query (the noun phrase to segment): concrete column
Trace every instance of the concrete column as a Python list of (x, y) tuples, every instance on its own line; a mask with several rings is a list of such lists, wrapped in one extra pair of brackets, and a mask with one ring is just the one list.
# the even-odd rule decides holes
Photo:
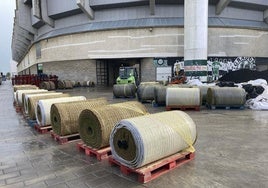
[(268, 25), (268, 9), (264, 11), (264, 20)]
[(184, 68), (186, 75), (190, 78), (198, 78), (203, 82), (207, 81), (207, 58), (208, 36), (208, 0), (185, 0), (184, 3), (184, 32)]

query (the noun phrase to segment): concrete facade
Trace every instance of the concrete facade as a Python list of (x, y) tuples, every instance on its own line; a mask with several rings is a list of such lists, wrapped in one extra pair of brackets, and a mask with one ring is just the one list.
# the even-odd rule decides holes
[[(143, 81), (148, 80), (153, 81), (156, 77), (156, 68), (153, 62), (154, 58), (162, 57), (166, 58), (175, 57), (183, 59), (184, 55), (184, 5), (183, 1), (171, 0), (167, 2), (143, 1), (132, 0), (128, 1), (77, 1), (71, 0), (61, 7), (61, 1), (46, 0), (47, 8), (42, 10), (47, 17), (40, 17), (38, 26), (27, 18), (22, 21), (21, 16), (34, 14), (34, 18), (38, 17), (38, 10), (32, 10), (38, 1), (23, 1), (19, 1), (14, 26), (12, 49), (13, 59), (18, 61), (18, 72), (22, 74), (26, 72), (35, 73), (35, 68), (38, 63), (44, 63), (44, 73), (53, 73), (64, 79), (71, 78), (82, 80), (88, 77), (93, 80), (97, 79), (96, 71), (92, 72), (98, 61), (109, 63), (107, 79), (108, 84), (112, 84), (120, 62), (125, 61), (129, 66), (134, 58), (140, 65), (140, 75)], [(267, 17), (268, 3), (257, 1), (251, 1), (249, 7), (247, 2), (233, 3), (236, 1), (227, 2), (220, 0), (209, 1), (208, 12), (208, 57), (253, 57), (268, 58), (268, 50), (266, 46), (268, 42), (268, 25), (265, 21)], [(90, 70), (80, 73), (65, 69), (81, 66), (75, 70), (82, 70), (89, 65), (80, 62), (91, 62)], [(31, 31), (27, 30), (30, 21), (33, 27)], [(28, 32), (32, 32), (30, 36), (21, 37)], [(117, 65), (112, 67), (111, 61)], [(84, 75), (90, 73), (96, 76)], [(75, 76), (81, 74), (81, 79)], [(53, 67), (57, 63), (57, 68)]]

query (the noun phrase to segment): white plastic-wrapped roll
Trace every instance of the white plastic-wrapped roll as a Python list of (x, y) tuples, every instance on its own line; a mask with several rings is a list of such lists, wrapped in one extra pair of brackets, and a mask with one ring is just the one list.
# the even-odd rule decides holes
[(24, 106), (24, 111), (27, 115), (28, 113), (28, 104), (29, 104), (28, 102), (29, 98), (37, 96), (45, 96), (53, 94), (54, 95), (58, 95), (63, 93), (61, 92), (45, 92), (47, 93), (42, 93), (36, 94), (34, 93), (26, 94), (24, 100), (24, 104), (23, 102)]
[(77, 96), (75, 97), (67, 97), (51, 99), (39, 100), (36, 107), (35, 112), (37, 122), (40, 126), (44, 126), (49, 125), (51, 124), (50, 115), (50, 111), (52, 104), (57, 103), (70, 102), (75, 101), (79, 101), (86, 100), (86, 97), (82, 96)]
[(195, 143), (197, 137), (196, 126), (192, 119), (185, 112), (179, 111), (169, 111), (132, 118), (121, 120), (113, 129), (110, 136), (110, 143), (112, 154), (115, 160), (131, 168), (137, 168), (184, 150), (191, 152), (194, 152), (193, 144)]
[(167, 88), (166, 95), (166, 106), (200, 106), (202, 101), (201, 100), (200, 88)]
[(33, 93), (45, 91), (49, 91), (48, 90), (42, 89), (36, 89), (32, 90), (17, 90), (16, 93), (17, 102), (20, 107), (22, 104), (22, 94), (25, 93)]

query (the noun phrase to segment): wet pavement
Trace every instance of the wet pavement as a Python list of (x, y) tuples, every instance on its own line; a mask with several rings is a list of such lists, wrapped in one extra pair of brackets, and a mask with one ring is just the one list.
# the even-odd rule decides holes
[[(86, 156), (83, 152), (79, 152), (76, 147), (76, 142), (60, 145), (51, 138), (50, 134), (40, 134), (30, 127), (22, 115), (16, 112), (13, 106), (13, 89), (10, 82), (6, 81), (0, 87), (0, 187), (9, 187), (13, 188), (20, 187), (51, 187), (56, 188), (67, 187), (96, 188), (133, 188), (152, 187), (152, 188), (191, 187), (268, 187), (268, 111), (236, 110), (207, 110), (204, 108), (200, 111), (185, 111), (190, 115), (197, 125), (198, 137), (196, 145), (196, 156), (194, 160), (180, 167), (173, 170), (150, 182), (145, 184), (141, 184), (137, 182), (134, 175), (129, 176), (125, 176), (120, 173), (119, 168), (109, 166), (107, 160), (101, 161), (97, 161), (95, 157)], [(74, 96), (82, 95), (88, 98), (105, 97), (112, 103), (127, 101), (124, 99), (113, 99), (111, 88), (77, 88), (72, 90), (63, 90)], [(153, 107), (149, 104), (145, 104), (150, 113), (165, 111), (164, 107)]]

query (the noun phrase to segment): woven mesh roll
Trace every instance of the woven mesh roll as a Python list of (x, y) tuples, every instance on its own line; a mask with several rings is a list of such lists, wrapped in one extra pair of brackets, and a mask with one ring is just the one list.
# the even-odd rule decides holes
[(153, 83), (155, 82), (149, 82), (148, 84), (144, 83), (139, 85), (137, 91), (138, 100), (140, 101), (153, 100), (154, 100), (154, 91), (155, 87), (156, 87), (160, 85), (158, 82)]
[(58, 89), (65, 89), (65, 86), (64, 81), (60, 80), (58, 80)]
[(56, 86), (54, 82), (53, 81), (49, 81), (50, 89), (51, 90), (55, 90), (56, 88)]
[(44, 81), (40, 83), (40, 88), (42, 89), (51, 90), (50, 83), (48, 81)]
[(37, 86), (33, 85), (14, 85), (13, 88), (15, 93), (17, 90), (26, 90), (39, 89)]
[(245, 104), (246, 98), (246, 93), (244, 89), (243, 88), (227, 87), (211, 87), (213, 88), (209, 88), (207, 92), (207, 103), (210, 105), (221, 106), (219, 105), (226, 106), (240, 106)]
[(85, 144), (93, 148), (100, 148), (104, 147), (109, 146), (109, 139), (110, 133), (112, 129), (115, 125), (117, 123), (121, 120), (127, 118), (139, 116), (143, 115), (148, 113), (145, 106), (135, 101), (131, 101), (133, 102), (128, 102), (108, 105), (103, 107), (92, 109), (83, 110), (79, 117), (79, 131), (81, 139), (83, 140)]
[(110, 136), (110, 144), (113, 157), (122, 164), (131, 168), (137, 168), (184, 150), (194, 152), (193, 144), (195, 143), (197, 135), (195, 124), (189, 115), (181, 111), (171, 111), (167, 112), (163, 112), (149, 115), (126, 119), (119, 122), (113, 129)]
[(37, 89), (39, 90), (35, 89), (33, 90), (17, 90), (16, 92), (17, 102), (19, 106), (22, 106), (22, 94), (25, 93), (29, 94), (30, 93), (37, 93), (43, 91), (48, 91), (43, 89)]
[(68, 89), (72, 89), (73, 87), (73, 85), (71, 81), (69, 80), (65, 80), (63, 81), (64, 83), (64, 88)]
[(96, 99), (92, 99), (84, 101), (80, 101), (63, 103), (57, 103), (52, 105), (50, 115), (52, 128), (55, 133), (62, 136), (78, 133), (79, 124), (78, 123), (78, 119), (81, 112), (86, 109), (93, 109), (97, 107), (108, 105), (107, 99), (103, 98), (98, 98)]
[(200, 106), (201, 104), (201, 100), (200, 89), (198, 88), (167, 88), (166, 99), (166, 106)]
[(166, 102), (166, 92), (167, 86), (159, 85), (160, 86), (156, 86), (154, 89), (154, 99), (157, 104), (165, 104)]
[(23, 93), (24, 97), (23, 103), (24, 111), (27, 115), (28, 113), (28, 108), (29, 110), (28, 103), (29, 105), (28, 101), (30, 97), (41, 96), (48, 96), (52, 94), (56, 94), (57, 95), (62, 94), (62, 92), (57, 92), (57, 93), (54, 91), (48, 91), (46, 92), (38, 93), (34, 93), (26, 94), (24, 95)]
[(135, 97), (136, 90), (136, 86), (133, 84), (114, 84), (113, 87), (113, 95), (116, 97)]
[(87, 81), (83, 81), (82, 84), (83, 87), (87, 87)]
[(78, 96), (74, 97), (65, 97), (61, 98), (47, 99), (44, 100), (44, 99), (38, 101), (35, 111), (37, 123), (41, 126), (51, 125), (50, 112), (52, 104), (59, 103), (69, 102), (76, 101), (84, 101), (87, 99), (83, 96)]
[(52, 94), (44, 96), (39, 96), (29, 97), (27, 102), (28, 104), (28, 114), (30, 119), (35, 120), (36, 118), (35, 111), (37, 104), (38, 101), (44, 99), (50, 99), (57, 98), (68, 97), (71, 95), (67, 94), (60, 94), (56, 93), (58, 94)]
[(207, 103), (206, 102), (207, 97), (207, 93), (209, 86), (193, 86), (193, 88), (199, 88), (200, 90), (202, 101), (203, 104)]

